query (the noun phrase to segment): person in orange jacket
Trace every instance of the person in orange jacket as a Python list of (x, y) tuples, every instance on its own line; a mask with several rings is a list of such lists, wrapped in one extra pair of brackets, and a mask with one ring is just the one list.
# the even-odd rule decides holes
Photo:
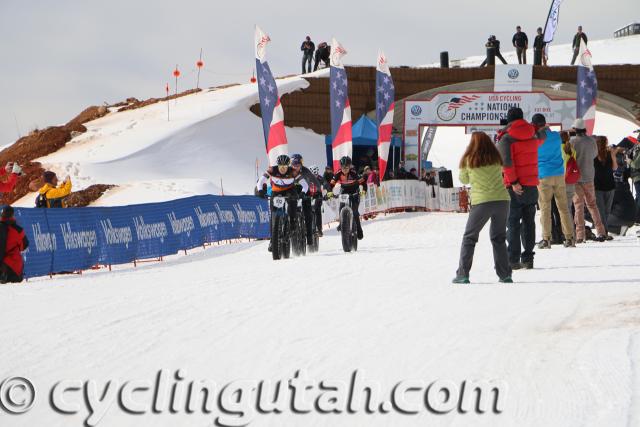
[(21, 252), (27, 249), (29, 243), (24, 231), (16, 222), (14, 218), (14, 209), (10, 206), (5, 206), (0, 213), (0, 283), (5, 283), (9, 282), (18, 283), (23, 280), (24, 263)]
[(72, 185), (69, 175), (66, 177), (62, 184), (58, 185), (58, 179), (55, 173), (51, 171), (46, 171), (43, 175), (44, 184), (38, 191), (38, 195), (36, 199), (36, 207), (49, 208), (66, 208), (65, 198), (71, 193)]

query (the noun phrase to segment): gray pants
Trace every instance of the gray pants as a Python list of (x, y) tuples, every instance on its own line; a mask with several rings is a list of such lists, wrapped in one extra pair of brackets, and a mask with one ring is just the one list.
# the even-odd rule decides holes
[(519, 63), (520, 64), (526, 64), (526, 48), (522, 48), (518, 47), (517, 46), (516, 51)]
[(608, 232), (608, 218), (611, 212), (614, 196), (615, 190), (608, 191), (596, 191), (596, 203), (603, 223)]
[(490, 237), (493, 248), (494, 265), (497, 275), (502, 279), (511, 276), (512, 271), (509, 263), (509, 259), (506, 242), (506, 229), (509, 212), (509, 201), (492, 201), (473, 206), (470, 211), (464, 234), (461, 247), (459, 266), (456, 274), (460, 277), (469, 277), (469, 273), (471, 269), (475, 247), (478, 240), (479, 234), (489, 220), (491, 220), (490, 229)]

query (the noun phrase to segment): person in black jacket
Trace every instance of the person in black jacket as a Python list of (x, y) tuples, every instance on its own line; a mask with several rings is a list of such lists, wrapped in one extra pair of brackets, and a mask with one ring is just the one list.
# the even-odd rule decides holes
[(545, 45), (543, 31), (540, 26), (537, 30), (537, 34), (535, 38), (533, 47), (534, 51), (534, 65), (546, 65), (546, 58), (544, 55), (544, 51)]
[[(487, 43), (485, 45), (486, 49), (493, 48), (495, 53), (495, 57), (501, 60), (503, 64), (507, 64), (507, 62), (501, 54), (500, 51), (500, 41), (498, 40), (497, 39), (495, 35), (491, 35), (488, 39)], [(481, 67), (485, 66), (487, 64), (488, 60), (486, 58), (480, 66)]]
[[(367, 189), (366, 183), (362, 176), (358, 175), (349, 156), (345, 156), (340, 159), (340, 170), (335, 174), (330, 183), (332, 189), (339, 184), (340, 186), (341, 193), (352, 195), (351, 204), (352, 202), (352, 210), (354, 215), (357, 228), (357, 237), (360, 241), (363, 237), (363, 232), (360, 221), (360, 215), (358, 210), (361, 194), (365, 194)], [(339, 207), (339, 211), (343, 208), (342, 202)]]
[(586, 35), (582, 30), (582, 26), (579, 26), (577, 32), (574, 36), (572, 45), (573, 51), (573, 57), (570, 65), (574, 65), (579, 53), (580, 45), (582, 41), (587, 45), (588, 39)]
[(315, 55), (314, 71), (317, 71), (320, 61), (324, 62), (325, 68), (329, 68), (330, 64), (330, 51), (331, 47), (325, 42), (323, 42), (318, 45)]
[(520, 26), (516, 26), (516, 32), (513, 37), (512, 40), (513, 45), (516, 49), (517, 57), (518, 55), (518, 60), (520, 64), (526, 64), (526, 51), (528, 47), (528, 38), (526, 33), (522, 32)]
[[(305, 42), (304, 40), (301, 46), (301, 51), (303, 51), (302, 70), (302, 74), (307, 72), (311, 73), (311, 65), (315, 48), (315, 44), (311, 40), (310, 36), (307, 36)], [(308, 64), (306, 72), (305, 70), (305, 64)]]

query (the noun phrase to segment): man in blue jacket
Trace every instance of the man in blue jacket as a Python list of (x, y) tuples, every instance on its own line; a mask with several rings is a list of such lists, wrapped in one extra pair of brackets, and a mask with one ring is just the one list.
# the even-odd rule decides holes
[(544, 143), (538, 149), (538, 171), (540, 182), (538, 186), (540, 208), (541, 212), (542, 240), (538, 245), (539, 249), (551, 249), (552, 224), (551, 213), (551, 203), (554, 196), (560, 215), (562, 231), (565, 239), (564, 247), (575, 247), (573, 222), (568, 210), (567, 196), (565, 180), (565, 168), (562, 153), (562, 143), (559, 132), (552, 131), (546, 124), (546, 120), (543, 114), (535, 114), (532, 118), (532, 123), (537, 129), (545, 132), (547, 136)]

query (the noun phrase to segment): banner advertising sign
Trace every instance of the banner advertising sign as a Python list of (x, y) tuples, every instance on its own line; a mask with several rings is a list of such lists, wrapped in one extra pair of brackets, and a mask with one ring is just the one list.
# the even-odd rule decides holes
[(533, 66), (525, 64), (497, 64), (494, 68), (494, 92), (532, 92), (532, 76)]
[(422, 150), (422, 161), (427, 160), (430, 151), (434, 141), (437, 128), (436, 126), (430, 126), (422, 129), (422, 140), (421, 144)]
[(95, 207), (56, 209), (28, 208), (16, 208), (15, 219), (24, 229), (30, 244), (28, 249), (22, 253), (25, 263), (24, 276), (29, 277), (47, 275), (51, 273), (83, 270), (99, 264), (108, 265), (127, 263), (137, 260), (162, 257), (213, 242), (241, 238), (268, 238), (270, 234), (269, 206), (267, 201), (251, 196), (209, 196), (192, 197), (168, 202), (116, 207)]
[(576, 99), (552, 99), (542, 92), (443, 92), (435, 95), (431, 100), (404, 100), (404, 126), (405, 166), (408, 170), (413, 167), (419, 169), (419, 160), (421, 136), (419, 132), (421, 126), (480, 126), (499, 127), (500, 119), (506, 119), (507, 112), (512, 107), (518, 107), (523, 110), (525, 119), (530, 120), (533, 115), (537, 113), (544, 114), (548, 124), (558, 126), (564, 129), (570, 129), (576, 117)]

